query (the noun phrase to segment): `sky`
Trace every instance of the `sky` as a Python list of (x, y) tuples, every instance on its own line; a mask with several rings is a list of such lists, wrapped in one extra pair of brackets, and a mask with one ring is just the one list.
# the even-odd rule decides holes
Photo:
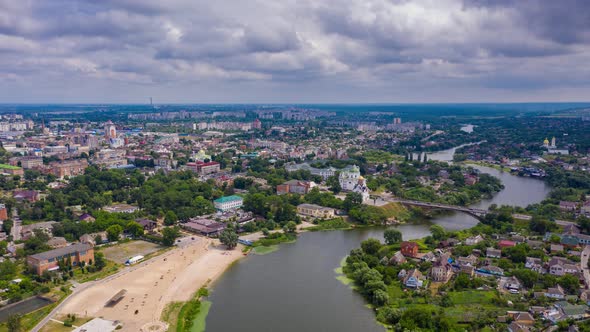
[(155, 103), (398, 103), (590, 101), (590, 3), (586, 0), (329, 0), (205, 0), (17, 0), (0, 0), (0, 103), (147, 103), (152, 96)]

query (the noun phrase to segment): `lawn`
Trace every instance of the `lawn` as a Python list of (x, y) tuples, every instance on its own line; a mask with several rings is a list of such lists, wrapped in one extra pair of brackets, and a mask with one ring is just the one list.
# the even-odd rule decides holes
[(139, 240), (134, 241), (126, 242), (106, 247), (100, 250), (104, 253), (106, 259), (113, 261), (120, 264), (124, 264), (129, 258), (140, 255), (143, 256), (147, 256), (165, 248), (161, 245), (145, 241)]
[(404, 221), (408, 220), (411, 216), (411, 212), (405, 207), (401, 204), (397, 203), (389, 203), (379, 207), (381, 209), (385, 212), (385, 214), (388, 218), (392, 218), (393, 217), (400, 221)]
[(106, 266), (101, 270), (96, 272), (90, 273), (82, 273), (82, 270), (78, 268), (74, 269), (74, 278), (77, 282), (82, 283), (99, 279), (102, 279), (119, 271), (121, 265), (109, 260), (106, 260)]
[(450, 292), (449, 295), (451, 299), (453, 304), (457, 305), (476, 304), (492, 304), (492, 299), (496, 296), (494, 291), (480, 291), (472, 290), (470, 291)]
[[(41, 332), (69, 332), (74, 330), (74, 327), (67, 327), (60, 323), (53, 321), (49, 321), (47, 325), (44, 326), (41, 330)], [(72, 325), (75, 326), (80, 326), (86, 323), (92, 319), (93, 318), (83, 318), (77, 317), (75, 321), (74, 321)], [(67, 316), (58, 316), (60, 317), (55, 317), (56, 320), (61, 321), (67, 320)]]

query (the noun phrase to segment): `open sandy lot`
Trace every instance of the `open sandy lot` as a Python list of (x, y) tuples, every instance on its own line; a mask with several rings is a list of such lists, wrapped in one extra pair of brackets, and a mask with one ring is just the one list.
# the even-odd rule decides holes
[(139, 255), (145, 256), (149, 254), (157, 251), (165, 247), (154, 243), (140, 240), (136, 240), (138, 241), (133, 241), (115, 245), (115, 246), (105, 248), (101, 250), (105, 255), (105, 258), (115, 262), (121, 264), (125, 263), (129, 258)]
[[(217, 240), (202, 238), (197, 238), (182, 247), (176, 248), (158, 257), (125, 269), (120, 273), (97, 282), (73, 296), (60, 310), (60, 314), (74, 313), (81, 317), (87, 316), (119, 321), (123, 323), (123, 331), (140, 331), (141, 327), (147, 323), (159, 320), (162, 312), (167, 303), (174, 301), (186, 301), (202, 286), (220, 276), (231, 263), (243, 256), (240, 246), (232, 251), (226, 251)], [(106, 306), (109, 299), (122, 289), (126, 289), (127, 293), (118, 303), (112, 306)]]

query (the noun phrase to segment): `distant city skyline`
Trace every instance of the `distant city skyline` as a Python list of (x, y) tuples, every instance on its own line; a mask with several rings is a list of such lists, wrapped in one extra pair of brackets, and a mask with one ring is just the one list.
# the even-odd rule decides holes
[(284, 1), (118, 0), (93, 1), (43, 0), (20, 1), (0, 0), (0, 103), (116, 103), (149, 104), (151, 96), (154, 104), (183, 103), (433, 103), (590, 102), (590, 6), (583, 0), (546, 1), (474, 0), (338, 0), (327, 2), (311, 0)]

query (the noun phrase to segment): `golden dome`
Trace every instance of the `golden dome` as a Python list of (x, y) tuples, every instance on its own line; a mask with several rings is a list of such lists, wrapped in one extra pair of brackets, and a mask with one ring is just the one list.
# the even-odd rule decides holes
[(549, 141), (546, 137), (545, 140), (542, 142), (545, 144), (549, 144)]

